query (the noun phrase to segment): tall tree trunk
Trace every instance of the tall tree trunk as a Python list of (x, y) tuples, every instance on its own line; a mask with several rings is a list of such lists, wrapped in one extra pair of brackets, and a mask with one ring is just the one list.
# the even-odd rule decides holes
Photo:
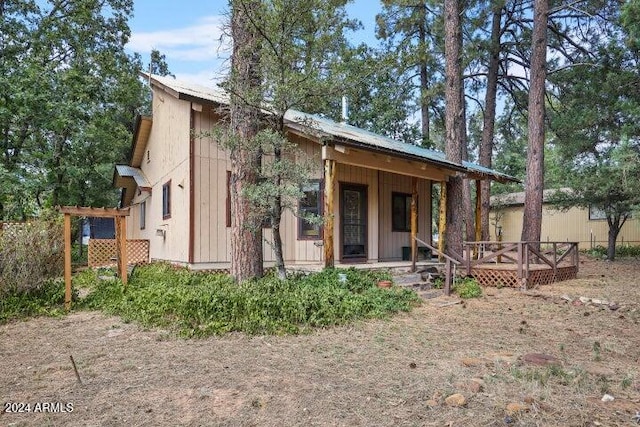
[(546, 56), (547, 44), (547, 27), (549, 4), (549, 0), (534, 0), (534, 18), (532, 41), (531, 76), (528, 109), (528, 130), (527, 173), (525, 187), (525, 198), (523, 224), (521, 239), (525, 241), (540, 241), (544, 182), (545, 108)]
[(262, 230), (260, 219), (251, 215), (251, 203), (244, 195), (244, 191), (247, 186), (257, 184), (261, 161), (261, 152), (253, 141), (259, 129), (259, 113), (258, 109), (246, 101), (259, 99), (260, 80), (259, 73), (259, 46), (258, 37), (250, 19), (250, 15), (255, 15), (259, 7), (259, 0), (236, 0), (231, 2), (231, 30), (233, 42), (233, 49), (231, 61), (231, 97), (230, 104), (231, 128), (237, 140), (230, 151), (231, 167), (231, 208), (232, 212), (231, 231), (231, 275), (239, 282), (263, 276)]
[(431, 145), (430, 140), (430, 118), (429, 109), (430, 105), (429, 86), (427, 63), (427, 38), (426, 17), (427, 13), (426, 0), (424, 0), (419, 4), (420, 12), (420, 20), (418, 28), (419, 36), (419, 52), (420, 58), (419, 63), (420, 85), (421, 126), (422, 140), (422, 147), (428, 147)]
[[(482, 138), (479, 150), (479, 161), (480, 165), (488, 168), (492, 168), (492, 162), (493, 142), (495, 131), (495, 125), (496, 105), (499, 67), (501, 47), (501, 35), (502, 1), (498, 1), (493, 4), (493, 11), (491, 37), (490, 54), (488, 68), (487, 85), (485, 97), (485, 110), (483, 120)], [(491, 184), (490, 180), (483, 180), (481, 183), (481, 240), (486, 241), (490, 240), (489, 220), (490, 202), (490, 192)]]
[(616, 250), (617, 239), (619, 232), (619, 228), (615, 226), (609, 226), (608, 231), (608, 240), (607, 255), (607, 259), (611, 261), (615, 260)]
[(621, 229), (625, 223), (628, 218), (628, 215), (621, 215), (618, 214), (614, 215), (607, 215), (608, 231), (608, 236), (607, 259), (611, 261), (615, 260), (616, 250), (617, 238)]
[[(460, 10), (458, 0), (445, 0), (444, 4), (445, 40), (445, 77), (446, 81), (445, 96), (445, 153), (447, 160), (459, 163), (462, 161), (463, 133), (464, 112), (462, 98), (461, 47), (461, 27)], [(463, 210), (461, 205), (463, 201), (463, 183), (461, 177), (452, 176), (447, 183), (446, 189), (447, 193), (447, 220), (445, 240), (445, 250), (447, 254), (461, 259), (462, 253)]]
[[(280, 229), (282, 219), (283, 205), (281, 196), (276, 196), (274, 203), (273, 221), (272, 228), (275, 261), (279, 279), (286, 280), (286, 269), (284, 261), (283, 246)], [(282, 152), (280, 148), (276, 147), (274, 150), (274, 162), (280, 162), (282, 158)], [(282, 180), (279, 172), (275, 179), (275, 184), (279, 189), (282, 184)], [(279, 131), (281, 135), (284, 135), (284, 124), (282, 119)]]
[[(464, 219), (464, 226), (465, 232), (462, 240), (471, 241), (475, 240), (475, 222), (474, 207), (472, 202), (471, 189), (470, 183), (474, 181), (465, 178), (462, 185), (463, 193)], [(462, 160), (467, 161), (469, 160), (469, 154), (466, 121), (467, 120), (463, 119), (461, 124), (462, 150)], [(461, 85), (462, 117), (466, 118), (466, 105), (464, 93), (464, 80)]]

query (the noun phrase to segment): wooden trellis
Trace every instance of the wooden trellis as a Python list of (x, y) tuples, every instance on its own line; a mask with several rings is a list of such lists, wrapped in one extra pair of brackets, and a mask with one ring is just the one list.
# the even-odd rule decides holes
[(68, 206), (64, 206), (59, 209), (64, 215), (64, 246), (65, 260), (64, 264), (65, 290), (65, 307), (68, 311), (71, 307), (72, 288), (71, 277), (71, 216), (111, 218), (115, 218), (116, 244), (116, 263), (118, 267), (118, 273), (125, 287), (127, 283), (127, 261), (126, 238), (126, 218), (129, 214), (129, 209), (117, 209), (99, 208)]
[[(88, 250), (88, 265), (93, 268), (102, 267), (112, 267), (117, 265), (116, 239), (90, 239)], [(127, 258), (128, 264), (136, 264), (147, 263), (149, 258), (149, 240), (141, 239), (132, 239), (126, 241), (127, 249)]]

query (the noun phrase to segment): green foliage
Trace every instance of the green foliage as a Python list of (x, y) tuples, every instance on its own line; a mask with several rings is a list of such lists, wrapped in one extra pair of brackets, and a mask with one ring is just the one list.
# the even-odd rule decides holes
[[(94, 289), (81, 303), (85, 308), (98, 309), (150, 326), (168, 327), (177, 330), (182, 336), (199, 337), (236, 331), (241, 331), (250, 334), (294, 334), (303, 332), (311, 328), (343, 324), (362, 318), (382, 318), (391, 313), (410, 310), (419, 301), (412, 291), (397, 289), (381, 289), (377, 287), (377, 279), (389, 277), (385, 273), (362, 272), (354, 270), (330, 270), (308, 275), (296, 275), (284, 280), (271, 276), (237, 285), (228, 275), (193, 272), (163, 264), (156, 264), (137, 268), (125, 292), (119, 281), (102, 281), (94, 285)], [(339, 273), (346, 274), (347, 279), (343, 284), (338, 278)], [(91, 279), (87, 274), (83, 280), (90, 283)]]
[(39, 288), (48, 279), (60, 276), (63, 270), (63, 228), (61, 215), (22, 223), (7, 224), (0, 232), (0, 295), (8, 293), (21, 292)]
[[(640, 246), (621, 245), (616, 247), (616, 255), (620, 257), (640, 258)], [(592, 256), (601, 258), (606, 257), (608, 252), (608, 248), (598, 245), (594, 247), (585, 251), (588, 254)]]
[(453, 292), (457, 294), (462, 298), (467, 299), (480, 297), (482, 294), (482, 289), (476, 280), (472, 278), (462, 278), (464, 279), (457, 280), (453, 286)]
[[(37, 287), (21, 290), (13, 290), (3, 295), (0, 299), (0, 324), (13, 320), (42, 315), (53, 316), (59, 316), (65, 313), (64, 305), (65, 285), (63, 279), (49, 279)], [(77, 298), (77, 294), (73, 298)]]
[(40, 1), (18, 0), (2, 6), (0, 61), (0, 166), (0, 176), (7, 175), (0, 190), (0, 219), (25, 219), (38, 213), (41, 206), (70, 205), (113, 206), (117, 201), (117, 194), (111, 183), (114, 163), (123, 161), (129, 148), (134, 114), (143, 99), (143, 84), (138, 80), (139, 58), (127, 55), (124, 48), (129, 36), (127, 21), (133, 10), (132, 0), (107, 0), (99, 3), (92, 0)]

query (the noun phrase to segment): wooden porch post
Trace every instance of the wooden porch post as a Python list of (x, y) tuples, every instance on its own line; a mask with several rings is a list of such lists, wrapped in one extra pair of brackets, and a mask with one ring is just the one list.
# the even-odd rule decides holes
[[(475, 216), (475, 241), (478, 242), (482, 240), (481, 215), (481, 197), (482, 193), (481, 184), (481, 180), (475, 180), (476, 190)], [(479, 245), (475, 244), (473, 253), (474, 258), (479, 258)]]
[(118, 265), (118, 272), (121, 280), (124, 286), (126, 286), (128, 281), (127, 274), (127, 259), (126, 224), (126, 218), (123, 216), (116, 216), (116, 245)]
[(324, 250), (324, 262), (325, 268), (333, 268), (335, 263), (334, 250), (334, 200), (335, 178), (335, 160), (325, 159), (324, 162), (325, 184), (324, 191), (324, 240), (323, 244)]
[(65, 289), (65, 309), (68, 311), (71, 307), (72, 290), (71, 275), (71, 215), (64, 213), (64, 267)]
[(412, 177), (412, 187), (411, 210), (411, 252), (411, 256), (412, 264), (411, 271), (416, 272), (417, 252), (417, 244), (416, 237), (417, 239), (418, 217), (417, 199), (418, 197), (418, 177)]
[[(438, 249), (440, 253), (444, 253), (445, 245), (446, 223), (446, 216), (447, 212), (446, 205), (447, 201), (446, 186), (446, 182), (441, 180), (440, 185), (440, 196), (439, 219), (439, 224), (438, 231), (439, 235), (438, 242)], [(442, 262), (443, 258), (440, 254), (439, 261)]]

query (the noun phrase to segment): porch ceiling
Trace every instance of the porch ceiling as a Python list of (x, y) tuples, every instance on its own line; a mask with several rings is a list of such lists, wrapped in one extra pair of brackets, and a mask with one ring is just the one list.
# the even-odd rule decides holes
[(449, 176), (457, 174), (458, 172), (433, 165), (425, 161), (421, 162), (408, 159), (390, 154), (384, 154), (340, 145), (336, 144), (335, 146), (324, 145), (322, 148), (322, 160), (335, 160), (337, 163), (379, 170), (387, 172), (426, 179), (436, 181), (447, 181)]

